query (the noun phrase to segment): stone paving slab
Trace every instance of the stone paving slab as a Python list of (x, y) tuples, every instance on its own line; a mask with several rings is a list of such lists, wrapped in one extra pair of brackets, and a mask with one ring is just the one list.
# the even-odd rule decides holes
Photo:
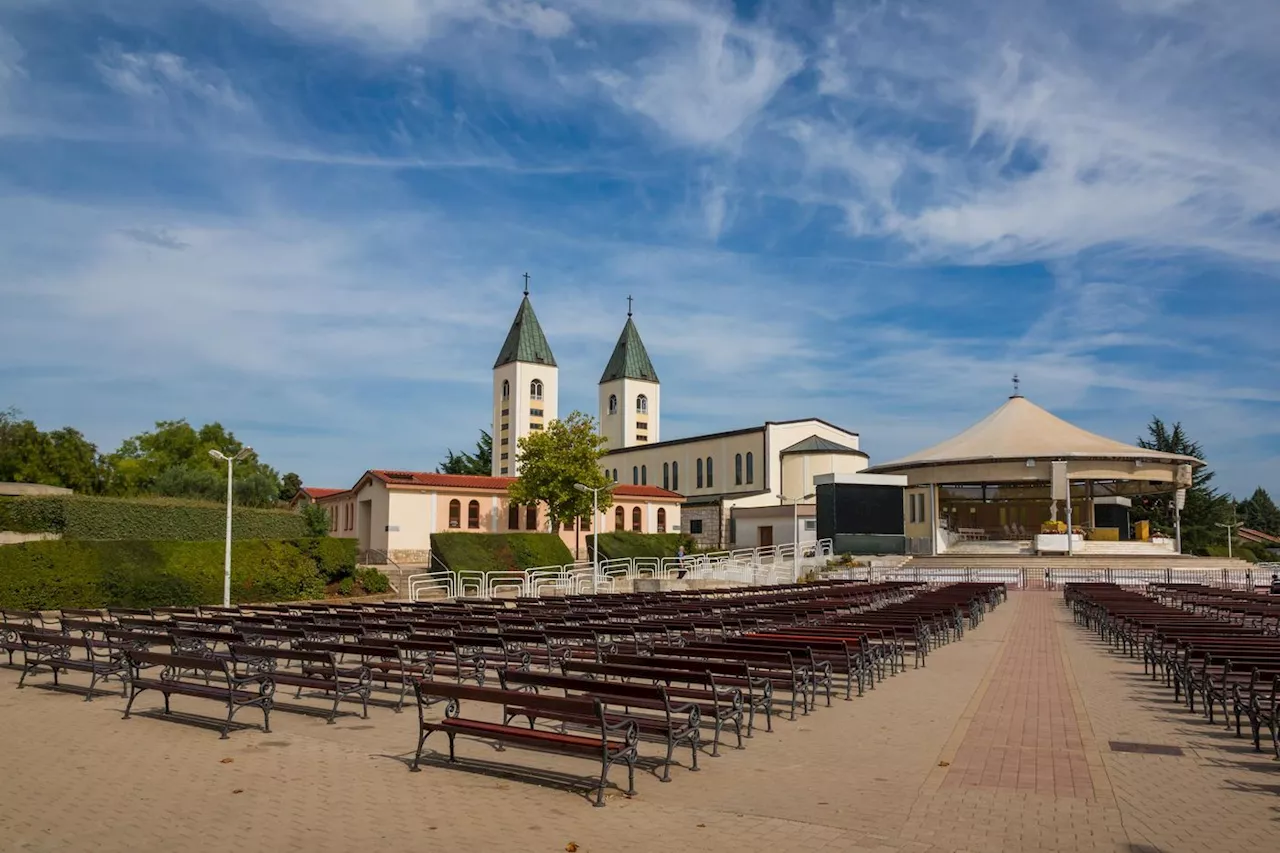
[[(721, 851), (831, 850), (924, 853), (1041, 850), (1171, 851), (1274, 850), (1280, 818), (1280, 767), (1163, 698), (1162, 689), (1142, 680), (1140, 665), (1115, 656), (1071, 623), (1057, 593), (1016, 593), (963, 640), (932, 653), (925, 669), (906, 671), (850, 703), (840, 699), (795, 722), (776, 719), (774, 734), (758, 733), (744, 750), (701, 759), (702, 773), (675, 767), (670, 785), (641, 773), (634, 800), (611, 795), (606, 809), (591, 809), (582, 791), (591, 763), (458, 740), (465, 769), (432, 765), (415, 775), (406, 770), (415, 740), (416, 713), (372, 708), (369, 720), (344, 716), (337, 723), (276, 711), (271, 734), (246, 729), (221, 742), (215, 732), (148, 716), (121, 721), (122, 699), (105, 696), (92, 702), (38, 687), (15, 691), (16, 672), (0, 671), (0, 851), (149, 851), (249, 849), (319, 853), (375, 846), (386, 849), (457, 848), (491, 851), (619, 851), (690, 850)], [(1182, 744), (1186, 757), (1111, 753), (1108, 740)], [(216, 704), (175, 697), (174, 710), (210, 714)], [(1032, 785), (1007, 784), (1006, 766), (1027, 772)], [(496, 773), (494, 764), (528, 767), (539, 779), (508, 770)]]

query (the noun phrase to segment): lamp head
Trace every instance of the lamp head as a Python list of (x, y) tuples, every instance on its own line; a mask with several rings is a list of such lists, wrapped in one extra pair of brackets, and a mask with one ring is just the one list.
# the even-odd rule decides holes
[(235, 461), (241, 461), (254, 452), (251, 446), (245, 446), (234, 458)]
[(208, 452), (209, 456), (220, 462), (225, 462), (229, 459), (222, 452), (216, 449), (210, 449)]
[(583, 492), (588, 492), (592, 490), (584, 484), (575, 482), (574, 487), (577, 490)]

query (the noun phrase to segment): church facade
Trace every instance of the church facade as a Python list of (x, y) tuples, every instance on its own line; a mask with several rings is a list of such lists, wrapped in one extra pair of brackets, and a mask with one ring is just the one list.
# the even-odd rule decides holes
[[(819, 419), (771, 421), (747, 428), (674, 439), (663, 439), (661, 382), (629, 309), (621, 333), (598, 382), (598, 425), (609, 449), (601, 463), (607, 476), (622, 488), (657, 488), (685, 496), (678, 527), (707, 548), (744, 548), (812, 540), (815, 478), (828, 474), (852, 475), (868, 467), (868, 455), (859, 448), (859, 434)], [(494, 477), (518, 476), (517, 443), (520, 438), (540, 430), (558, 415), (559, 369), (526, 291), (493, 368)]]

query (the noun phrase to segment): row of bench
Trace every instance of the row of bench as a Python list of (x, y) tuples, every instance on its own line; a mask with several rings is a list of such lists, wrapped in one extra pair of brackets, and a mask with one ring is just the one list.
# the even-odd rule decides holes
[[(732, 733), (740, 749), (762, 714), (768, 731), (780, 696), (789, 699), (790, 717), (811, 712), (820, 693), (830, 705), (834, 690), (849, 698), (904, 668), (909, 653), (921, 667), (930, 649), (959, 637), (1005, 594), (1001, 585), (957, 585), (931, 591), (917, 585), (836, 583), (767, 593), (615, 599), (609, 609), (596, 600), (494, 606), (486, 601), (423, 606), (394, 602), (360, 608), (204, 608), (163, 612), (65, 611), (57, 616), (3, 612), (4, 648), (25, 656), (20, 687), (35, 672), (90, 674), (89, 700), (102, 679), (122, 681), (128, 717), (140, 692), (159, 691), (168, 714), (172, 695), (217, 699), (226, 705), (221, 734), (226, 738), (238, 710), (260, 708), (267, 731), (280, 686), (332, 697), (326, 718), (333, 723), (344, 700), (359, 699), (365, 717), (376, 684), (396, 695), (391, 704), (399, 712), (408, 691), (416, 695), (419, 720), (415, 770), (431, 732), (446, 732), (452, 761), (457, 733), (600, 758), (602, 778), (596, 801), (600, 804), (609, 767), (625, 762), (632, 780), (640, 740), (655, 740), (665, 745), (661, 779), (668, 781), (675, 751), (688, 746), (693, 770), (708, 728), (712, 755), (718, 757), (723, 733)], [(462, 703), (501, 706), (500, 722), (462, 714)]]
[[(1177, 700), (1184, 701), (1193, 712), (1198, 698), (1210, 722), (1215, 721), (1215, 709), (1220, 708), (1228, 723), (1234, 714), (1236, 735), (1241, 736), (1242, 719), (1249, 720), (1255, 749), (1261, 750), (1261, 730), (1268, 730), (1276, 757), (1280, 761), (1280, 724), (1277, 720), (1277, 706), (1280, 701), (1280, 638), (1271, 622), (1254, 616), (1258, 605), (1246, 598), (1218, 595), (1219, 590), (1155, 587), (1146, 595), (1111, 584), (1068, 584), (1063, 593), (1077, 622), (1096, 631), (1103, 640), (1132, 657), (1142, 656), (1144, 670), (1154, 679), (1162, 678)], [(1209, 604), (1221, 598), (1220, 607)]]

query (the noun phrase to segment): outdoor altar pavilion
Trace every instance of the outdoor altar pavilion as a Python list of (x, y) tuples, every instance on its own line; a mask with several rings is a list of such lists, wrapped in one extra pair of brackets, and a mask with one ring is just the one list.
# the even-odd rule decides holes
[[(867, 473), (906, 475), (905, 530), (911, 551), (924, 554), (954, 552), (1029, 553), (1040, 551), (1077, 550), (1095, 553), (1171, 553), (1178, 549), (1173, 539), (1144, 538), (1143, 526), (1130, 523), (1130, 509), (1135, 502), (1156, 498), (1173, 510), (1178, 491), (1190, 485), (1193, 470), (1205, 464), (1196, 458), (1146, 449), (1093, 434), (1058, 417), (1016, 393), (990, 415), (954, 437), (912, 455), (867, 469)], [(1081, 533), (1069, 542), (1088, 544), (1069, 549), (1065, 536), (1053, 542), (1041, 529), (1050, 520), (1066, 521), (1066, 501), (1051, 498), (1054, 463), (1064, 463), (1071, 499), (1071, 522)]]

